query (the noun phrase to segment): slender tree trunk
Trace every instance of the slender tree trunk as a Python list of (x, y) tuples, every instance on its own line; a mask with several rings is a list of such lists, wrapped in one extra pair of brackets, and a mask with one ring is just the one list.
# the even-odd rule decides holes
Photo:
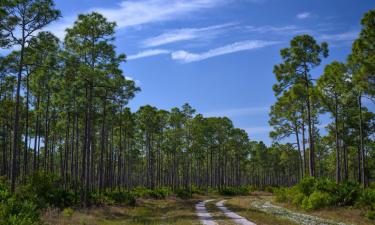
[(26, 111), (25, 132), (24, 147), (24, 176), (26, 176), (28, 171), (28, 140), (29, 122), (29, 75), (27, 75), (26, 78)]
[(309, 166), (310, 176), (315, 177), (315, 155), (314, 142), (313, 127), (312, 123), (311, 108), (310, 93), (309, 81), (307, 77), (307, 73), (305, 70), (305, 77), (307, 97), (306, 100), (307, 107), (308, 121), (309, 142)]
[(45, 116), (45, 127), (44, 150), (44, 168), (46, 172), (48, 168), (47, 163), (48, 155), (49, 147), (48, 149), (49, 139), (49, 128), (48, 130), (49, 124), (49, 115), (50, 97), (50, 93), (48, 90), (47, 98), (47, 102)]
[(299, 154), (300, 166), (300, 179), (302, 179), (304, 175), (303, 169), (304, 167), (304, 163), (302, 158), (302, 154), (300, 144), (298, 128), (297, 124), (295, 124), (295, 132), (297, 147), (299, 153), (298, 156)]
[(341, 167), (340, 152), (339, 133), (338, 128), (339, 130), (338, 121), (338, 110), (337, 95), (335, 98), (335, 111), (334, 115), (335, 119), (335, 133), (336, 151), (336, 183), (340, 183), (341, 181)]
[(105, 145), (105, 130), (106, 112), (106, 100), (104, 100), (103, 105), (102, 123), (101, 128), (101, 148), (100, 153), (99, 172), (99, 191), (100, 193), (103, 189), (103, 185), (104, 181), (103, 172), (104, 159)]
[(24, 59), (25, 37), (25, 31), (24, 26), (23, 24), (22, 33), (22, 41), (20, 55), (20, 59), (18, 67), (17, 83), (16, 96), (14, 124), (13, 132), (14, 132), (13, 142), (12, 161), (11, 174), (10, 172), (11, 178), (11, 192), (14, 193), (16, 185), (16, 179), (18, 175), (18, 171), (17, 170), (19, 165), (17, 164), (19, 163), (17, 159), (18, 159), (19, 141), (19, 132), (20, 110), (20, 95), (22, 78), (22, 74), (24, 66)]
[(359, 115), (359, 130), (360, 148), (360, 154), (361, 170), (361, 183), (363, 187), (366, 187), (365, 168), (365, 154), (363, 136), (363, 128), (362, 109), (362, 97), (361, 93), (358, 97)]
[(34, 145), (34, 149), (33, 166), (33, 171), (35, 172), (37, 169), (37, 163), (38, 145), (39, 127), (39, 112), (40, 98), (38, 94), (37, 99), (37, 103), (35, 111), (36, 115), (35, 130)]

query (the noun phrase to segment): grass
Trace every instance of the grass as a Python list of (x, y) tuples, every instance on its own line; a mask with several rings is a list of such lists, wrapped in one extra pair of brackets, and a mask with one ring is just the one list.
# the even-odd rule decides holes
[(289, 204), (275, 202), (273, 198), (271, 198), (272, 204), (280, 206), (286, 208), (293, 211), (311, 215), (319, 217), (326, 219), (344, 222), (342, 223), (361, 225), (374, 225), (375, 223), (375, 222), (370, 220), (365, 217), (365, 211), (364, 210), (352, 207), (330, 207), (312, 211), (306, 211)]
[[(168, 198), (163, 200), (143, 199), (138, 199), (135, 207), (113, 206), (107, 206), (88, 209), (78, 209), (71, 212), (73, 213), (66, 213), (56, 210), (50, 210), (45, 213), (42, 218), (46, 224), (55, 225), (118, 225), (122, 224), (137, 225), (153, 224), (158, 225), (196, 225), (200, 224), (195, 211), (195, 204), (203, 199), (209, 198), (202, 196), (198, 199), (190, 200), (181, 200), (177, 198)], [(327, 208), (314, 211), (305, 211), (287, 204), (283, 204), (275, 203), (273, 196), (256, 195), (258, 196), (243, 196), (227, 198), (226, 207), (236, 213), (254, 222), (258, 225), (295, 225), (296, 223), (288, 219), (284, 218), (261, 211), (252, 207), (252, 203), (257, 201), (266, 202), (272, 202), (272, 204), (277, 205), (295, 212), (311, 215), (330, 220), (343, 222), (347, 224), (366, 225), (374, 224), (374, 222), (364, 217), (364, 212), (359, 209), (344, 207)], [(206, 204), (207, 210), (211, 213), (218, 225), (231, 225), (235, 224), (232, 220), (226, 217), (214, 204), (224, 198), (216, 195), (209, 197), (216, 200)]]
[(93, 208), (85, 210), (77, 210), (69, 217), (65, 216), (60, 212), (53, 210), (46, 212), (43, 217), (43, 221), (47, 224), (56, 225), (68, 225), (72, 224), (77, 225), (118, 225), (122, 224), (137, 225), (149, 224), (178, 225), (194, 225), (199, 223), (195, 213), (195, 206), (196, 200), (182, 200), (169, 198), (171, 199), (159, 200), (143, 199), (138, 201), (136, 207), (107, 206), (98, 208)]

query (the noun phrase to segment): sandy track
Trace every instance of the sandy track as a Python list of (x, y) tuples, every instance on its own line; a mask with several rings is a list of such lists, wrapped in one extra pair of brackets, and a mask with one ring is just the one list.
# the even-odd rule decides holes
[(217, 225), (217, 224), (214, 220), (212, 216), (207, 210), (205, 206), (206, 203), (209, 202), (213, 201), (212, 198), (211, 200), (207, 200), (200, 202), (196, 204), (196, 209), (198, 217), (202, 224), (207, 225)]
[(230, 218), (235, 222), (238, 224), (245, 225), (256, 225), (256, 224), (237, 214), (231, 211), (226, 207), (224, 206), (224, 202), (227, 200), (224, 200), (217, 202), (216, 205), (226, 216)]

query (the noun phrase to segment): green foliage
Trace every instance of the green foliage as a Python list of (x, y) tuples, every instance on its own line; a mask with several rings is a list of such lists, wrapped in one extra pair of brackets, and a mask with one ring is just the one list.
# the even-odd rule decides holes
[(337, 205), (338, 206), (348, 206), (352, 205), (367, 206), (371, 208), (375, 207), (375, 191), (372, 189), (367, 189), (361, 192), (359, 185), (357, 183), (345, 182), (338, 184), (326, 178), (318, 179), (307, 177), (294, 187), (288, 188), (280, 188), (275, 191), (276, 201), (281, 202), (292, 203), (292, 204), (307, 210), (314, 210), (329, 206)]
[(65, 217), (72, 217), (72, 216), (74, 212), (75, 211), (71, 208), (66, 208), (62, 211), (62, 215)]
[(325, 178), (320, 178), (322, 179), (317, 179), (314, 185), (315, 190), (317, 190), (323, 192), (333, 193), (337, 190), (336, 189), (337, 186), (335, 182), (329, 179)]
[(118, 204), (124, 204), (134, 206), (136, 202), (136, 198), (134, 193), (127, 191), (113, 191), (109, 192), (106, 192), (105, 194), (107, 202), (107, 203)]
[(158, 199), (163, 199), (172, 194), (172, 190), (170, 188), (164, 187), (159, 188), (152, 190), (142, 187), (137, 187), (133, 189), (131, 191), (135, 197), (141, 198), (142, 197), (146, 197)]
[(311, 177), (307, 177), (303, 179), (302, 179), (300, 183), (298, 184), (297, 185), (297, 189), (306, 196), (308, 196), (312, 193), (313, 193), (316, 180), (315, 178)]
[(163, 199), (172, 194), (172, 192), (170, 188), (164, 187), (163, 188), (159, 188), (151, 191), (149, 192), (149, 196), (156, 199)]
[(287, 192), (288, 188), (280, 188), (278, 189), (274, 192), (276, 196), (276, 201), (278, 202), (282, 202), (284, 203), (288, 201), (288, 197)]
[(240, 187), (226, 187), (222, 189), (219, 190), (219, 194), (226, 196), (246, 195), (248, 195), (254, 190), (250, 187), (252, 186), (242, 186)]
[(363, 193), (361, 193), (357, 203), (358, 206), (368, 207), (373, 210), (375, 209), (375, 189), (369, 188), (366, 189), (361, 192)]
[(176, 196), (182, 199), (187, 199), (191, 198), (191, 194), (190, 190), (186, 189), (177, 189), (175, 192)]
[(336, 191), (333, 196), (335, 204), (338, 205), (344, 206), (345, 205), (353, 205), (358, 198), (360, 190), (360, 188), (358, 184), (356, 183), (348, 182), (344, 182), (337, 186)]
[(10, 194), (9, 186), (4, 179), (0, 179), (0, 225), (18, 225), (39, 224), (39, 219), (40, 211), (37, 205), (33, 201), (26, 199), (22, 199), (18, 196)]
[(331, 203), (331, 196), (327, 193), (318, 191), (314, 191), (308, 198), (305, 197), (302, 202), (302, 208), (306, 209), (307, 210), (313, 210), (322, 208), (330, 205)]
[(369, 211), (368, 213), (367, 211), (366, 217), (371, 220), (375, 220), (375, 211)]

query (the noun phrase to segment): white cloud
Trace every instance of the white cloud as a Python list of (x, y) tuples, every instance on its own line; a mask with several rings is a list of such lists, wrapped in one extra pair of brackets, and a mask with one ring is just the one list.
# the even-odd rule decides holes
[(242, 51), (249, 50), (266, 47), (267, 46), (279, 43), (279, 42), (268, 41), (250, 40), (246, 40), (248, 41), (237, 42), (217, 48), (209, 50), (209, 51), (201, 53), (191, 53), (183, 50), (172, 52), (171, 56), (173, 60), (181, 61), (182, 62), (187, 63), (204, 60), (213, 57), (228, 54), (237, 52)]
[(259, 27), (253, 26), (246, 26), (245, 29), (250, 32), (254, 32), (262, 34), (269, 33), (273, 35), (275, 34), (282, 35), (293, 35), (305, 33), (311, 33), (311, 30), (303, 28), (298, 27), (294, 25), (276, 26), (266, 25), (264, 26), (257, 26)]
[(306, 19), (310, 17), (311, 17), (311, 13), (309, 12), (304, 12), (297, 14), (296, 18), (297, 17), (299, 19)]
[(320, 36), (320, 39), (330, 41), (351, 41), (357, 38), (358, 38), (359, 32), (359, 31), (355, 30), (357, 31), (350, 31), (342, 33), (332, 34), (324, 34)]
[(122, 1), (117, 8), (97, 8), (92, 10), (103, 14), (105, 16), (112, 21), (116, 21), (120, 28), (125, 27), (135, 26), (145, 24), (158, 22), (171, 20), (183, 17), (190, 14), (194, 12), (201, 11), (216, 7), (223, 4), (228, 1), (222, 0), (187, 0), (183, 1), (179, 0), (136, 0), (132, 1)]
[(271, 127), (267, 126), (256, 126), (252, 127), (248, 127), (243, 129), (249, 134), (252, 135), (257, 134), (261, 134), (268, 133), (272, 130)]
[(152, 49), (148, 50), (142, 51), (136, 54), (127, 56), (127, 57), (128, 60), (132, 60), (142, 58), (154, 56), (164, 54), (169, 54), (170, 52), (169, 50), (161, 49)]
[[(93, 8), (82, 13), (88, 13), (95, 11), (102, 14), (110, 21), (115, 21), (119, 28), (129, 27), (171, 20), (178, 19), (195, 12), (207, 10), (227, 3), (227, 0), (149, 0), (123, 0), (117, 7), (107, 8)], [(78, 15), (70, 15), (52, 24), (45, 29), (52, 32), (62, 40), (65, 35), (65, 29), (72, 26)]]
[(268, 110), (269, 112), (269, 107), (263, 106), (265, 107), (255, 107), (239, 108), (229, 109), (212, 111), (204, 113), (202, 114), (205, 115), (207, 117), (225, 117), (223, 116), (229, 117), (246, 116), (250, 115), (263, 114), (267, 114)]
[(249, 31), (262, 33), (273, 32), (288, 32), (298, 30), (298, 29), (295, 25), (279, 26), (272, 26), (266, 25), (268, 26), (261, 26), (257, 27), (253, 26), (246, 26), (246, 29)]
[(223, 32), (223, 29), (234, 25), (234, 23), (225, 23), (227, 24), (223, 24), (212, 26), (200, 28), (187, 28), (179, 29), (168, 31), (158, 36), (146, 39), (143, 43), (144, 48), (145, 47), (154, 47), (166, 44), (182, 41), (190, 40), (194, 39), (209, 38)]

